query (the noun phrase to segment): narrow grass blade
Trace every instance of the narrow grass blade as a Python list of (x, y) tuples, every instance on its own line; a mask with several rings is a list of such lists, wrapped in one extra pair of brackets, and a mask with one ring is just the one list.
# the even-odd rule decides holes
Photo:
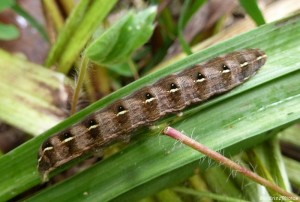
[(257, 1), (255, 0), (239, 0), (241, 5), (243, 6), (247, 13), (248, 13), (258, 26), (266, 23), (263, 16), (257, 4)]

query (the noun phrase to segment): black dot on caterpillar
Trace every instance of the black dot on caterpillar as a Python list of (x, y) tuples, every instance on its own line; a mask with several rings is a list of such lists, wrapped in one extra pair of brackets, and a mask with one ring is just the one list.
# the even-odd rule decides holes
[(173, 93), (179, 90), (178, 86), (174, 83), (171, 83), (170, 86), (170, 91), (169, 92)]
[(127, 110), (121, 105), (120, 104), (117, 108), (118, 114), (117, 112), (117, 116), (123, 115), (123, 114), (127, 113)]
[(90, 127), (96, 125), (97, 125), (97, 123), (95, 119), (90, 119), (88, 122), (88, 126)]
[(229, 73), (231, 70), (230, 69), (227, 65), (223, 64), (222, 67), (222, 73)]
[(145, 97), (146, 97), (147, 100), (153, 98), (153, 97), (150, 93), (146, 93)]
[(146, 101), (143, 103), (150, 103), (151, 102), (155, 99), (152, 94), (148, 93), (145, 94)]
[(44, 151), (53, 149), (53, 145), (51, 144), (49, 139), (45, 141), (42, 145), (42, 147)]
[(196, 82), (203, 82), (205, 79), (204, 75), (198, 72), (196, 78)]
[(67, 142), (73, 140), (71, 139), (75, 139), (74, 138), (70, 132), (68, 131), (66, 131), (58, 135), (59, 140), (63, 142)]

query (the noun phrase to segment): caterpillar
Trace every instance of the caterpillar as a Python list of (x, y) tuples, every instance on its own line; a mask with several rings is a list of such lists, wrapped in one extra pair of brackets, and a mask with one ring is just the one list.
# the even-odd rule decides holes
[(49, 172), (66, 163), (89, 152), (103, 148), (117, 141), (129, 139), (131, 133), (139, 127), (149, 125), (170, 113), (179, 113), (188, 106), (205, 101), (214, 96), (226, 92), (243, 83), (256, 73), (259, 68), (265, 64), (267, 57), (265, 53), (259, 49), (246, 49), (227, 54), (193, 66), (176, 73), (167, 76), (160, 79), (151, 85), (146, 86), (121, 99), (116, 101), (109, 105), (90, 115), (82, 121), (77, 123), (45, 140), (40, 147), (38, 157), (38, 169), (42, 176), (48, 176)]

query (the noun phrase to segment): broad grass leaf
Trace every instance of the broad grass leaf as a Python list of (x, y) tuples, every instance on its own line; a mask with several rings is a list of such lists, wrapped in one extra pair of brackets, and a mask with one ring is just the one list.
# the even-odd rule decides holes
[(20, 34), (17, 28), (15, 27), (17, 26), (12, 25), (8, 25), (0, 24), (0, 40), (12, 40), (18, 38)]
[(111, 53), (118, 42), (120, 37), (121, 31), (121, 30), (132, 18), (132, 12), (130, 12), (125, 16), (118, 22), (112, 26), (106, 31), (87, 48), (85, 52), (86, 56), (94, 62), (99, 64), (103, 64), (105, 60)]
[(154, 29), (153, 22), (155, 17), (156, 11), (156, 7), (151, 7), (137, 13), (129, 13), (118, 23), (114, 25), (109, 29), (87, 48), (85, 53), (87, 57), (97, 64), (109, 66), (115, 64), (125, 63), (134, 51), (145, 43), (150, 37)]

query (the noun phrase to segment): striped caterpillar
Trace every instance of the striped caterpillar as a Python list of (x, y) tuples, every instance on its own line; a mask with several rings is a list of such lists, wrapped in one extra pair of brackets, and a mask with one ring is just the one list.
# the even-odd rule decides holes
[(41, 146), (39, 150), (38, 161), (38, 171), (45, 177), (53, 170), (62, 165), (82, 155), (105, 147), (119, 140), (123, 141), (129, 139), (132, 132), (136, 129), (142, 126), (149, 125), (168, 114), (173, 113), (178, 113), (191, 104), (199, 103), (204, 101), (215, 95), (228, 91), (244, 82), (256, 72), (266, 61), (267, 57), (264, 52), (258, 49), (247, 49), (220, 56), (200, 64), (195, 65), (180, 72), (172, 74), (160, 79), (153, 84), (142, 88), (131, 94), (95, 112), (82, 121), (48, 138)]

